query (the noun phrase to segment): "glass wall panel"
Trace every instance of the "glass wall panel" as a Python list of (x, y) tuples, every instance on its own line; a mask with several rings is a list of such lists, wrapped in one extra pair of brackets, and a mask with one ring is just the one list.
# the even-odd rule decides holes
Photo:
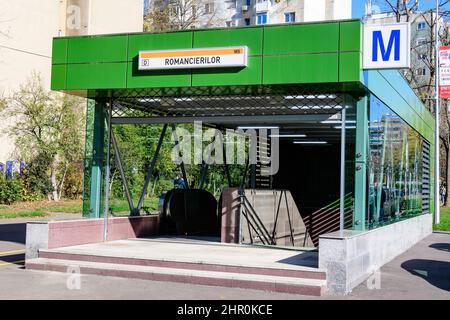
[(369, 115), (369, 143), (368, 182), (366, 219), (367, 229), (374, 228), (406, 218), (412, 217), (422, 213), (422, 172), (423, 150), (423, 139), (419, 134), (394, 112), (375, 97), (371, 95)]
[(355, 159), (356, 137), (356, 102), (352, 101), (348, 101), (346, 109), (345, 132), (345, 193), (344, 204), (345, 208), (344, 217), (344, 229), (352, 229), (353, 227), (354, 204), (355, 176)]

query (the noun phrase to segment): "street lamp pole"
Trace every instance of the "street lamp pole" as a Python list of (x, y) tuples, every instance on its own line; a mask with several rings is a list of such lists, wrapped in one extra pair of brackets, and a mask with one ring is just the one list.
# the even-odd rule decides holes
[(435, 60), (435, 188), (434, 192), (435, 196), (434, 203), (435, 201), (435, 224), (440, 224), (440, 159), (440, 142), (439, 138), (440, 124), (440, 117), (439, 94), (439, 30), (439, 0), (436, 0), (436, 6), (435, 39), (435, 51), (436, 55)]

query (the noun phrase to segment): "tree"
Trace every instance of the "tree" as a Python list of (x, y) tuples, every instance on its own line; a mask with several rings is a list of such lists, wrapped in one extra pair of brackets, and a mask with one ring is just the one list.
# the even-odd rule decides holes
[(6, 99), (0, 96), (0, 112), (2, 112), (6, 107)]
[(156, 0), (151, 3), (148, 11), (144, 17), (144, 31), (151, 31), (180, 30), (192, 28), (218, 26), (222, 21), (218, 16), (214, 1), (206, 2), (202, 0)]
[(417, 11), (419, 7), (419, 0), (377, 0), (373, 2), (378, 5), (382, 11), (387, 12), (391, 12), (395, 14), (396, 20), (399, 23), (404, 17), (404, 21), (410, 21), (410, 17), (411, 17), (413, 13)]
[(7, 129), (8, 134), (15, 140), (18, 156), (27, 163), (40, 158), (48, 158), (49, 168), (39, 168), (48, 172), (48, 178), (53, 189), (49, 198), (58, 201), (64, 188), (66, 174), (71, 164), (82, 159), (83, 155), (83, 124), (84, 114), (81, 104), (83, 100), (73, 96), (49, 92), (43, 88), (42, 80), (39, 74), (33, 73), (24, 85), (8, 99), (6, 109), (8, 116), (16, 119), (14, 126)]

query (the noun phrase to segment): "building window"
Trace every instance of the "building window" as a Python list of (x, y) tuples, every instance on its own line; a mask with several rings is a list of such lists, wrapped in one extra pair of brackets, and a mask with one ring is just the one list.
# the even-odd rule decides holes
[(295, 22), (295, 12), (289, 12), (284, 14), (285, 18), (285, 23), (291, 23)]
[(416, 70), (416, 75), (419, 76), (425, 76), (426, 74), (426, 69), (424, 68), (420, 68)]
[(250, 25), (250, 19), (249, 18), (245, 18), (244, 22), (245, 20), (245, 25), (248, 26)]
[(214, 3), (212, 2), (208, 3), (206, 3), (205, 6), (205, 14), (212, 14), (214, 11)]
[(251, 4), (251, 0), (246, 0), (246, 2), (245, 2), (247, 6), (250, 6)]
[(426, 29), (426, 24), (425, 22), (421, 22), (417, 24), (417, 30), (422, 30)]
[(258, 25), (262, 25), (267, 24), (267, 13), (261, 13), (257, 15), (257, 21), (256, 21)]
[(416, 40), (416, 45), (418, 46), (425, 45), (427, 43), (427, 39), (423, 38), (420, 38)]

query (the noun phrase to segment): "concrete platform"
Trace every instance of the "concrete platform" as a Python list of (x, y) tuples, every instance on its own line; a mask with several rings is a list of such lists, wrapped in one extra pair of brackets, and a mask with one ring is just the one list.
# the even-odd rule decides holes
[(246, 288), (320, 296), (324, 293), (326, 286), (326, 276), (325, 272), (317, 268), (317, 252), (289, 250), (235, 245), (204, 241), (175, 238), (155, 238), (151, 239), (136, 239), (113, 241), (54, 249), (40, 250), (38, 259), (27, 260), (26, 269), (66, 272), (68, 266), (79, 266), (82, 274), (96, 274), (131, 278), (233, 287)]

